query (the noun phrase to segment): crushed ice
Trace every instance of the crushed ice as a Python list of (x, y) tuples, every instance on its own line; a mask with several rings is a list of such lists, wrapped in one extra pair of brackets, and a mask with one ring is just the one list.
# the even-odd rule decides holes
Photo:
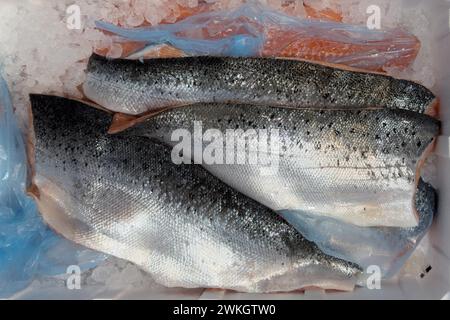
[[(145, 23), (153, 25), (163, 22), (172, 23), (189, 14), (197, 12), (206, 7), (210, 10), (228, 9), (238, 7), (245, 0), (77, 0), (76, 4), (81, 8), (81, 30), (72, 30), (67, 27), (67, 8), (74, 4), (74, 0), (1, 0), (0, 5), (0, 62), (4, 67), (5, 76), (8, 80), (16, 110), (23, 122), (27, 119), (27, 98), (29, 93), (48, 93), (82, 98), (82, 94), (77, 88), (84, 80), (84, 69), (88, 58), (94, 49), (107, 49), (110, 56), (120, 57), (122, 48), (112, 42), (110, 37), (95, 29), (94, 20), (102, 20), (128, 27), (135, 27)], [(328, 8), (342, 13), (343, 21), (347, 23), (365, 24), (367, 17), (366, 10), (369, 5), (379, 5), (382, 13), (382, 26), (389, 27), (401, 26), (418, 37), (421, 43), (421, 49), (417, 58), (411, 67), (404, 71), (388, 70), (392, 75), (417, 81), (433, 89), (435, 84), (433, 60), (429, 58), (433, 42), (428, 26), (431, 20), (424, 7), (416, 4), (412, 7), (404, 7), (404, 2), (387, 0), (305, 0), (305, 3), (319, 10)], [(131, 264), (112, 258), (89, 274), (86, 281), (88, 285), (103, 284), (109, 286), (119, 286), (132, 285), (145, 287), (153, 283), (148, 276)], [(259, 0), (264, 4), (298, 17), (307, 17), (301, 1), (281, 0)], [(32, 287), (44, 287), (49, 283), (61, 283), (61, 281), (48, 279), (34, 282)], [(434, 179), (434, 161), (430, 160), (426, 173), (430, 180)], [(413, 266), (414, 262), (407, 264), (408, 273), (415, 273)]]

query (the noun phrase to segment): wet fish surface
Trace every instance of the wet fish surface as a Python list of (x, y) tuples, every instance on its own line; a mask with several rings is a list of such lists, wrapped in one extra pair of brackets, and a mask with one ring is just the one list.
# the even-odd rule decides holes
[[(222, 158), (203, 161), (202, 165), (209, 171), (235, 189), (276, 211), (285, 210), (305, 211), (316, 216), (332, 217), (345, 222), (364, 227), (371, 226), (411, 227), (418, 226), (413, 200), (417, 183), (416, 176), (422, 159), (433, 145), (434, 137), (439, 133), (439, 122), (428, 116), (404, 110), (377, 109), (373, 110), (317, 110), (278, 108), (267, 106), (253, 106), (222, 104), (199, 104), (166, 111), (149, 118), (124, 131), (125, 134), (155, 138), (178, 149), (183, 149), (183, 138), (173, 133), (184, 128), (189, 134), (186, 139), (195, 140), (195, 122), (200, 121), (202, 131), (206, 136), (209, 129), (218, 130), (218, 134), (200, 140), (200, 157), (207, 155), (212, 144), (218, 144), (224, 152)], [(244, 162), (238, 160), (236, 156), (230, 162), (225, 158), (230, 146), (225, 136), (228, 129), (233, 129), (234, 136), (231, 142), (231, 149), (245, 154)], [(190, 155), (182, 155), (192, 160), (199, 156), (194, 146)], [(264, 141), (262, 133), (279, 132)], [(259, 148), (259, 143), (267, 144), (266, 148)]]
[(387, 227), (360, 227), (344, 223), (336, 219), (325, 217), (317, 217), (304, 212), (300, 214), (296, 212), (283, 211), (279, 213), (309, 240), (317, 244), (322, 251), (333, 256), (356, 263), (365, 269), (373, 265), (378, 266), (386, 279), (393, 276), (399, 271), (429, 229), (431, 225), (438, 206), (438, 198), (436, 190), (429, 184), (420, 179), (418, 185), (415, 198), (415, 204), (419, 217), (418, 226), (409, 228)]
[(51, 96), (31, 95), (35, 138), (35, 167), (34, 186), (31, 191), (46, 222), (57, 231), (69, 239), (86, 246), (133, 262), (151, 274), (157, 282), (170, 287), (211, 287), (253, 292), (288, 291), (309, 286), (347, 290), (351, 290), (361, 271), (356, 265), (323, 254), (313, 243), (306, 240), (290, 225), (269, 209), (229, 187), (199, 166), (172, 164), (170, 157), (170, 149), (147, 138), (106, 134), (112, 115), (74, 101)]
[(410, 81), (396, 79), (385, 75), (351, 71), (303, 61), (283, 59), (259, 58), (197, 57), (162, 58), (139, 61), (119, 59), (109, 60), (93, 53), (88, 63), (86, 80), (83, 86), (84, 93), (89, 99), (110, 110), (127, 114), (136, 115), (164, 108), (202, 102), (235, 103), (321, 109), (326, 108), (343, 109), (362, 108), (378, 108), (405, 109), (421, 113), (428, 112), (437, 99), (431, 91), (419, 84)]

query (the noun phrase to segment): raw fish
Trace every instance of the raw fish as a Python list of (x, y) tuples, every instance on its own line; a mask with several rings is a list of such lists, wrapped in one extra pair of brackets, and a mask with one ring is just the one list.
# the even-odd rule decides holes
[(171, 287), (206, 287), (230, 289), (249, 292), (289, 291), (314, 286), (329, 289), (351, 290), (361, 274), (361, 270), (355, 265), (323, 254), (313, 243), (306, 240), (290, 225), (271, 210), (233, 190), (199, 166), (173, 164), (170, 158), (170, 149), (146, 138), (106, 134), (112, 115), (77, 102), (52, 96), (31, 95), (35, 138), (33, 163), (35, 168), (34, 184), (30, 189), (46, 222), (58, 232), (69, 239), (86, 246), (133, 262), (152, 275), (158, 283)]
[(382, 75), (338, 69), (328, 66), (301, 61), (263, 58), (195, 57), (167, 58), (149, 59), (143, 61), (118, 59), (110, 60), (94, 54), (90, 59), (87, 69), (87, 78), (83, 85), (84, 94), (92, 101), (112, 111), (133, 115), (137, 115), (165, 108), (202, 102), (237, 103), (278, 106), (297, 108), (334, 109), (377, 108), (404, 109), (421, 113), (431, 112), (436, 98), (432, 92), (419, 84)]
[(233, 104), (197, 104), (168, 110), (133, 121), (134, 126), (124, 131), (128, 135), (152, 137), (174, 147), (174, 152), (183, 153), (183, 157), (201, 164), (209, 171), (235, 189), (276, 211), (284, 210), (305, 211), (316, 216), (329, 217), (359, 226), (416, 227), (418, 222), (414, 201), (421, 164), (434, 145), (434, 141), (439, 132), (439, 122), (430, 116), (404, 110), (378, 109), (342, 110), (318, 110), (281, 108), (269, 106), (253, 106)]

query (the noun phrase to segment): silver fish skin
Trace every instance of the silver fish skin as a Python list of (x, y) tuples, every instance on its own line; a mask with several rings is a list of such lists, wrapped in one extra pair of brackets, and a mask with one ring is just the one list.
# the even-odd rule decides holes
[(405, 109), (421, 113), (426, 112), (428, 107), (435, 101), (435, 96), (431, 91), (419, 84), (410, 81), (397, 79), (384, 75), (350, 71), (308, 62), (283, 59), (257, 58), (203, 57), (162, 58), (139, 61), (118, 59), (110, 60), (94, 54), (90, 58), (87, 69), (87, 77), (83, 87), (84, 94), (90, 99), (102, 106), (116, 112), (135, 115), (167, 107), (204, 102), (255, 104), (301, 108), (338, 108), (385, 107), (395, 109)]
[[(266, 106), (252, 106), (225, 104), (199, 104), (168, 110), (147, 119), (124, 131), (125, 134), (155, 138), (174, 147), (177, 153), (185, 144), (184, 137), (172, 136), (176, 130), (184, 129), (190, 134), (186, 139), (195, 139), (194, 127), (195, 121), (200, 121), (202, 132), (206, 134), (209, 129), (216, 129), (221, 135), (200, 141), (200, 158), (204, 167), (211, 173), (237, 190), (274, 210), (306, 211), (316, 216), (331, 217), (344, 222), (364, 227), (374, 226), (413, 227), (418, 223), (413, 201), (417, 182), (415, 178), (419, 162), (439, 131), (439, 122), (428, 116), (404, 110), (379, 109), (373, 110), (314, 110), (281, 108)], [(231, 162), (226, 159), (229, 146), (226, 135), (228, 129), (237, 129), (231, 142), (231, 149), (246, 155), (245, 161), (238, 160), (235, 154)], [(205, 155), (212, 142), (222, 145), (223, 154), (222, 158), (203, 161)], [(198, 148), (191, 147), (191, 154), (182, 156), (193, 160), (198, 156)], [(273, 130), (278, 130), (278, 134), (264, 140), (260, 132), (264, 131), (269, 136)], [(261, 141), (266, 148), (255, 148)], [(243, 148), (242, 141), (247, 142)]]
[(348, 290), (352, 289), (361, 271), (356, 265), (325, 255), (312, 243), (303, 238), (297, 231), (274, 212), (230, 188), (199, 166), (172, 164), (169, 148), (143, 137), (114, 136), (106, 134), (111, 118), (108, 114), (77, 102), (58, 97), (31, 95), (35, 136), (35, 173), (34, 182), (37, 190), (32, 193), (45, 220), (50, 226), (67, 238), (83, 245), (133, 262), (152, 275), (157, 282), (170, 287), (207, 287), (231, 289), (248, 292), (288, 291), (310, 286)]
[(335, 219), (326, 217), (318, 217), (305, 213), (284, 211), (279, 213), (309, 240), (317, 244), (322, 251), (328, 254), (357, 264), (365, 269), (375, 265), (379, 267), (384, 278), (389, 278), (395, 275), (399, 271), (430, 228), (433, 218), (437, 211), (438, 199), (436, 190), (429, 184), (419, 179), (415, 200), (415, 204), (419, 217), (418, 226), (410, 228), (386, 227), (360, 227), (344, 223)]

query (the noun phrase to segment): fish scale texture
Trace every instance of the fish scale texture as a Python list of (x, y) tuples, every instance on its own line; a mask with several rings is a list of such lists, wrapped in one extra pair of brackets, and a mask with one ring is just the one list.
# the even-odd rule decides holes
[[(208, 129), (214, 129), (225, 135), (228, 129), (236, 129), (231, 147), (245, 155), (245, 161), (240, 163), (235, 159), (230, 163), (224, 158), (202, 163), (205, 168), (220, 179), (239, 191), (274, 210), (302, 210), (314, 215), (331, 217), (360, 226), (386, 226), (409, 227), (418, 225), (412, 198), (415, 194), (417, 182), (415, 177), (418, 164), (426, 149), (439, 132), (439, 122), (428, 116), (404, 110), (377, 109), (353, 110), (318, 110), (277, 108), (269, 106), (256, 106), (229, 104), (196, 104), (166, 111), (148, 119), (125, 131), (126, 135), (145, 136), (157, 139), (169, 145), (180, 147), (185, 142), (171, 135), (178, 129), (186, 129), (190, 134), (188, 138), (195, 137), (194, 125), (198, 120), (205, 135)], [(219, 139), (217, 143), (222, 148), (231, 146), (223, 136), (219, 135), (212, 139), (202, 139), (200, 147), (204, 154), (213, 139)], [(272, 167), (273, 173), (268, 175), (260, 174), (263, 166)], [(270, 138), (265, 140), (258, 133), (265, 129)], [(268, 144), (267, 149), (255, 148), (259, 143)], [(267, 157), (269, 162), (262, 164), (263, 157)]]
[(435, 97), (429, 90), (414, 82), (396, 79), (383, 75), (341, 70), (318, 64), (301, 61), (274, 59), (250, 58), (192, 57), (150, 59), (143, 62), (130, 60), (110, 60), (94, 54), (88, 64), (86, 81), (83, 85), (83, 90), (86, 96), (100, 105), (113, 111), (136, 115), (165, 107), (189, 104), (200, 102), (232, 102), (301, 108), (327, 109), (348, 109), (366, 107), (384, 107), (394, 109), (404, 109), (424, 113)]
[(287, 291), (312, 286), (347, 290), (352, 288), (359, 273), (359, 268), (350, 263), (325, 255), (312, 243), (303, 238), (297, 231), (274, 212), (228, 187), (199, 166), (185, 165), (177, 166), (171, 162), (169, 149), (146, 138), (106, 135), (111, 117), (104, 112), (61, 98), (31, 95), (36, 141), (36, 176), (34, 181), (40, 191), (37, 200), (39, 208), (48, 224), (68, 238), (85, 246), (132, 261), (150, 273), (158, 282), (167, 286), (226, 288), (252, 292)]

